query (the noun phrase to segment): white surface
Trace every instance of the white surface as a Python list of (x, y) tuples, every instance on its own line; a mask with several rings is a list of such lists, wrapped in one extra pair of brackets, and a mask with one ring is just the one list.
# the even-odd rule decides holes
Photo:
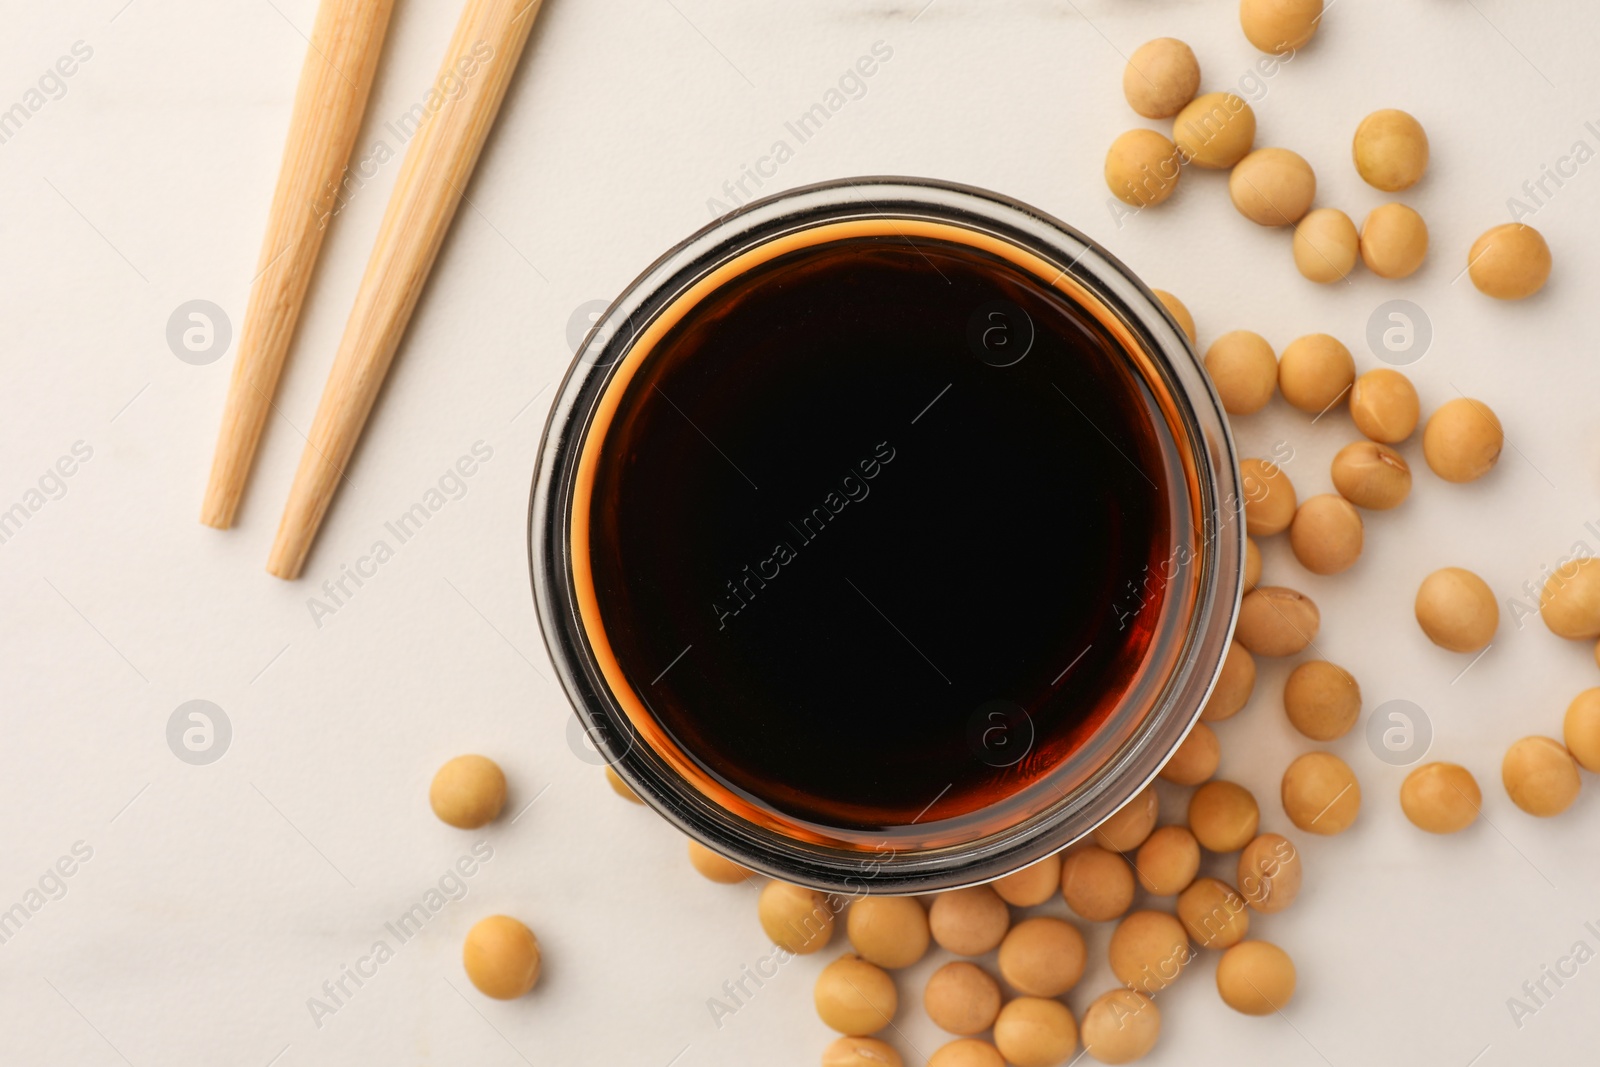
[[(8, 507), (80, 439), (94, 455), (0, 552), (0, 659), (6, 684), (0, 908), (13, 904), (79, 840), (94, 854), (0, 951), (0, 1062), (8, 1064), (811, 1064), (829, 1039), (809, 1003), (820, 956), (792, 962), (719, 1030), (706, 1001), (769, 949), (754, 919), (755, 888), (710, 886), (687, 868), (678, 836), (612, 794), (564, 741), (569, 713), (542, 649), (526, 579), (524, 519), (530, 471), (574, 307), (613, 294), (657, 254), (711, 217), (706, 205), (879, 39), (894, 56), (765, 189), (856, 173), (928, 174), (1003, 190), (1077, 224), (1192, 307), (1205, 337), (1246, 326), (1282, 345), (1303, 332), (1335, 332), (1371, 367), (1362, 337), (1372, 308), (1403, 295), (1432, 316), (1434, 349), (1411, 370), (1428, 408), (1462, 391), (1495, 405), (1512, 445), (1494, 474), (1472, 487), (1447, 487), (1419, 467), (1415, 496), (1400, 512), (1368, 516), (1368, 552), (1353, 572), (1332, 581), (1305, 576), (1281, 542), (1266, 547), (1269, 578), (1307, 589), (1324, 608), (1323, 653), (1357, 673), (1369, 707), (1402, 696), (1427, 708), (1437, 732), (1433, 756), (1464, 762), (1484, 785), (1486, 822), (1453, 839), (1427, 839), (1404, 822), (1394, 795), (1404, 772), (1375, 760), (1358, 732), (1332, 746), (1363, 776), (1365, 808), (1350, 834), (1303, 842), (1309, 885), (1296, 907), (1255, 926), (1299, 961), (1301, 990), (1283, 1018), (1245, 1019), (1219, 1005), (1207, 958), (1160, 1002), (1167, 1032), (1152, 1064), (1574, 1063), (1591, 1046), (1600, 963), (1590, 963), (1519, 1029), (1505, 1002), (1581, 940), (1600, 950), (1596, 782), (1564, 818), (1541, 824), (1513, 809), (1498, 783), (1499, 756), (1520, 735), (1558, 732), (1566, 701), (1597, 678), (1590, 649), (1511, 622), (1476, 666), (1430, 646), (1410, 621), (1414, 587), (1436, 565), (1470, 566), (1507, 598), (1582, 539), (1599, 550), (1594, 398), (1600, 394), (1591, 281), (1600, 265), (1600, 163), (1581, 170), (1534, 218), (1553, 244), (1558, 270), (1546, 293), (1522, 306), (1495, 305), (1455, 279), (1476, 233), (1507, 218), (1506, 198), (1582, 139), (1597, 149), (1600, 13), (1581, 0), (1529, 7), (1506, 0), (1335, 3), (1315, 44), (1265, 84), (1258, 143), (1296, 148), (1318, 168), (1320, 201), (1360, 216), (1383, 200), (1348, 164), (1350, 132), (1368, 110), (1398, 105), (1420, 116), (1433, 139), (1433, 167), (1409, 201), (1431, 222), (1435, 254), (1412, 281), (1312, 287), (1293, 272), (1286, 234), (1251, 227), (1228, 206), (1223, 176), (1191, 173), (1168, 206), (1114, 226), (1099, 171), (1108, 141), (1138, 120), (1120, 99), (1121, 54), (1159, 34), (1193, 42), (1212, 88), (1232, 87), (1255, 60), (1227, 2), (955, 0), (815, 4), (550, 0), (392, 376), (301, 583), (277, 582), (262, 570), (282, 502), (398, 162), (385, 165), (335, 222), (237, 529), (217, 534), (195, 520), (233, 354), (200, 368), (173, 358), (163, 334), (174, 307), (204, 297), (240, 322), (314, 6), (311, 0), (11, 4), (0, 54), (2, 108), (81, 39), (94, 54), (0, 151), (0, 291), (6, 295), (0, 507)], [(457, 4), (399, 4), (358, 151), (371, 147), (432, 81)], [(1276, 697), (1288, 664), (1266, 664), (1250, 709), (1222, 727), (1225, 773), (1256, 790), (1267, 828), (1288, 829), (1276, 797), (1281, 768), (1306, 745), (1284, 724)], [(306, 601), (481, 439), (494, 458), (337, 613), (314, 626)], [(544, 941), (546, 974), (535, 997), (501, 1005), (472, 992), (458, 964), (462, 933), (493, 910), (525, 917)], [(319, 1028), (306, 1005), (481, 837), (495, 852), (467, 887)], [(509, 772), (518, 819), (469, 835), (436, 822), (424, 800), (431, 771), (460, 751), (492, 753)], [(1239, 428), (1247, 455), (1289, 440), (1301, 493), (1327, 491), (1327, 460), (1355, 432), (1341, 412), (1314, 425), (1278, 403)], [(219, 763), (186, 766), (165, 745), (168, 715), (195, 697), (226, 708), (235, 736)], [(898, 1045), (916, 1065), (941, 1042), (918, 1003), (931, 958), (902, 977)], [(1097, 963), (1068, 1000), (1077, 1011), (1108, 984), (1101, 928), (1088, 935)]]

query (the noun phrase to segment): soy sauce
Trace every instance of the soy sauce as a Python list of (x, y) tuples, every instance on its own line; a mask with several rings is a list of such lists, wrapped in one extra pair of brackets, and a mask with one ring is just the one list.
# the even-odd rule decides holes
[(1127, 353), (1086, 310), (1011, 262), (962, 242), (954, 230), (950, 240), (855, 237), (788, 251), (744, 272), (690, 307), (631, 379), (601, 450), (589, 530), (596, 595), (606, 634), (631, 686), (663, 728), (707, 773), (751, 802), (803, 824), (883, 832), (970, 816), (1048, 775), (1110, 715), (1143, 660), (1164, 590), (1150, 575), (1170, 550), (1171, 504), (1161, 442), (1170, 438), (1152, 394)]

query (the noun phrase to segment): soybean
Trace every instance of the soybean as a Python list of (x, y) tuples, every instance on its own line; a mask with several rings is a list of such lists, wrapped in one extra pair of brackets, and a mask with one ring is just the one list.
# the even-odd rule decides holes
[(609, 764), (605, 769), (605, 777), (612, 790), (619, 796), (635, 804), (643, 805), (643, 801)]
[(1115, 139), (1108, 151), (1104, 169), (1105, 182), (1116, 197), (1131, 206), (1142, 207), (1155, 206), (1167, 200), (1177, 188), (1181, 172), (1177, 148), (1172, 141), (1153, 130), (1138, 128), (1127, 131)]
[(1531, 296), (1544, 286), (1552, 270), (1551, 250), (1543, 237), (1535, 228), (1519, 223), (1507, 223), (1492, 228), (1479, 237), (1468, 253), (1468, 272), (1476, 288), (1485, 295), (1502, 300), (1519, 300)]
[(1358, 506), (1370, 510), (1388, 510), (1396, 507), (1406, 499), (1411, 489), (1412, 477), (1409, 466), (1399, 453), (1387, 445), (1372, 441), (1357, 441), (1345, 446), (1334, 458), (1331, 473), (1335, 487), (1341, 495)]
[(1120, 922), (1111, 936), (1108, 951), (1110, 966), (1117, 979), (1129, 988), (1152, 996), (1175, 981), (1193, 955), (1183, 924), (1171, 914), (1147, 910), (1132, 913)]
[(1261, 410), (1270, 400), (1276, 387), (1278, 372), (1277, 359), (1270, 344), (1258, 334), (1244, 330), (1234, 330), (1216, 339), (1207, 350), (1204, 363), (1226, 411), (1235, 415), (1250, 414)]
[(1264, 941), (1245, 941), (1229, 949), (1219, 962), (1216, 977), (1217, 988), (1223, 1001), (1235, 1010), (1248, 1015), (1268, 1015), (1282, 1010), (1292, 998), (1296, 985), (1296, 973), (1292, 960), (1281, 948)]
[(1194, 833), (1188, 828), (1173, 825), (1157, 828), (1140, 847), (1135, 857), (1134, 866), (1139, 883), (1148, 893), (1158, 896), (1175, 896), (1190, 885), (1198, 873), (1201, 857), (1200, 845)]
[(972, 1038), (963, 1038), (945, 1045), (935, 1051), (928, 1061), (927, 1067), (1006, 1067), (1004, 1059), (996, 1048), (988, 1042)]
[(735, 884), (743, 882), (752, 876), (752, 871), (717, 853), (692, 839), (687, 842), (688, 854), (691, 865), (704, 877), (711, 881), (723, 884)]
[(1429, 159), (1429, 144), (1425, 131), (1419, 122), (1406, 112), (1395, 109), (1384, 109), (1370, 114), (1359, 124), (1353, 139), (1352, 152), (1357, 171), (1368, 184), (1386, 192), (1397, 192), (1413, 186), (1424, 175)]
[(1298, 154), (1283, 148), (1262, 148), (1251, 152), (1235, 165), (1229, 177), (1229, 193), (1234, 206), (1244, 217), (1261, 226), (1278, 227), (1293, 225), (1306, 215), (1315, 196), (1316, 178), (1311, 166)]
[(1152, 119), (1173, 117), (1194, 98), (1200, 83), (1200, 68), (1194, 53), (1187, 44), (1177, 39), (1164, 37), (1148, 41), (1132, 53), (1123, 73), (1123, 90), (1130, 107), (1141, 116)]
[(1352, 387), (1349, 404), (1350, 412), (1358, 430), (1373, 441), (1392, 445), (1404, 441), (1413, 433), (1420, 418), (1420, 402), (1414, 386), (1401, 372), (1388, 368), (1380, 368), (1361, 375)]
[(1502, 782), (1508, 794), (1515, 804), (1525, 812), (1538, 817), (1554, 816), (1565, 810), (1576, 800), (1581, 784), (1577, 764), (1564, 746), (1551, 738), (1534, 736), (1524, 738), (1512, 745), (1502, 762)]
[(903, 1059), (894, 1047), (879, 1039), (867, 1037), (845, 1037), (837, 1038), (824, 1049), (820, 1067), (904, 1067)]
[(758, 899), (758, 918), (765, 934), (778, 946), (796, 954), (811, 954), (826, 947), (834, 931), (835, 915), (826, 895), (814, 890), (778, 881), (770, 881), (762, 890)]
[(1249, 535), (1258, 537), (1275, 535), (1288, 528), (1293, 518), (1297, 505), (1296, 493), (1292, 482), (1279, 466), (1270, 460), (1251, 458), (1240, 462), (1241, 490), (1245, 500), (1246, 527)]
[(1237, 890), (1218, 879), (1206, 877), (1198, 879), (1178, 897), (1177, 913), (1190, 939), (1201, 948), (1219, 950), (1228, 948), (1242, 940), (1247, 934), (1250, 922), (1246, 900)]
[(1504, 445), (1504, 431), (1495, 413), (1480, 401), (1459, 396), (1442, 405), (1428, 420), (1423, 437), (1424, 456), (1430, 468), (1444, 480), (1455, 483), (1471, 482), (1483, 476), (1495, 466)]
[(1250, 651), (1236, 640), (1231, 641), (1214, 688), (1201, 713), (1201, 720), (1207, 722), (1221, 721), (1230, 718), (1245, 706), (1252, 694), (1257, 674), (1256, 665)]
[(1569, 705), (1564, 717), (1563, 734), (1568, 751), (1583, 769), (1593, 772), (1600, 772), (1600, 688), (1590, 688), (1579, 694)]
[(1240, 0), (1240, 24), (1248, 40), (1263, 52), (1279, 56), (1297, 51), (1308, 43), (1315, 34), (1323, 13), (1323, 0)]
[(1061, 1001), (1025, 996), (1014, 999), (1004, 1006), (994, 1024), (993, 1033), (995, 1047), (1006, 1060), (1015, 1067), (1053, 1067), (1066, 1062), (1077, 1048), (1077, 1027), (1069, 1010)]
[(1175, 118), (1173, 139), (1180, 159), (1205, 169), (1227, 169), (1240, 161), (1253, 146), (1256, 129), (1256, 120), (1252, 107), (1236, 94), (1215, 92), (1198, 96), (1182, 109)]
[[(1565, 561), (1550, 577), (1541, 591), (1540, 609), (1541, 617), (1549, 629), (1559, 636), (1572, 639), (1588, 639), (1600, 636), (1600, 558), (1581, 557)], [(1596, 659), (1600, 662), (1600, 648)]]
[(479, 921), (468, 931), (463, 948), (463, 966), (470, 980), (479, 991), (492, 998), (506, 1000), (516, 999), (530, 992), (537, 983), (541, 968), (541, 954), (537, 938), (527, 926), (515, 918), (503, 915), (493, 915)]
[(847, 914), (846, 931), (851, 944), (862, 958), (881, 967), (895, 969), (908, 967), (919, 961), (927, 952), (931, 938), (927, 913), (918, 899), (907, 897), (865, 896), (853, 902)]
[(1396, 202), (1378, 206), (1368, 214), (1360, 230), (1360, 251), (1363, 262), (1374, 274), (1387, 279), (1398, 279), (1408, 277), (1419, 269), (1426, 257), (1429, 245), (1428, 229), (1421, 215), (1411, 207)]
[(1415, 614), (1420, 627), (1433, 643), (1448, 650), (1460, 653), (1476, 652), (1489, 645), (1498, 627), (1498, 607), (1491, 589), (1479, 576), (1463, 568), (1447, 567), (1430, 574), (1421, 585), (1415, 599)]
[(1187, 737), (1170, 758), (1160, 773), (1160, 777), (1177, 785), (1190, 786), (1197, 785), (1213, 776), (1220, 761), (1220, 745), (1215, 731), (1203, 720), (1195, 723)]
[(1086, 920), (1096, 922), (1108, 921), (1124, 915), (1131, 905), (1135, 890), (1135, 878), (1131, 867), (1120, 854), (1090, 844), (1064, 858), (1062, 870), (1062, 895), (1068, 907), (1076, 914)]
[(1262, 559), (1259, 547), (1253, 538), (1247, 536), (1245, 542), (1243, 585), (1246, 591), (1255, 588), (1259, 583), (1262, 571)]
[(1240, 892), (1253, 910), (1268, 914), (1282, 911), (1289, 907), (1297, 897), (1302, 885), (1303, 868), (1300, 854), (1291, 841), (1280, 834), (1268, 833), (1255, 838), (1241, 853), (1237, 873)]
[(471, 829), (482, 827), (497, 818), (504, 805), (507, 787), (505, 775), (497, 763), (487, 757), (473, 754), (455, 757), (444, 764), (437, 772), (430, 785), (429, 796), (430, 805), (438, 818), (452, 827)]
[(1100, 825), (1095, 832), (1095, 841), (1112, 852), (1131, 852), (1143, 842), (1154, 828), (1159, 812), (1159, 800), (1153, 786), (1146, 788)]
[(1361, 555), (1364, 537), (1364, 524), (1356, 507), (1339, 495), (1321, 494), (1309, 498), (1298, 507), (1290, 528), (1290, 543), (1295, 556), (1307, 570), (1320, 575), (1332, 575), (1348, 570)]
[(1054, 917), (1034, 917), (1019, 923), (1009, 931), (999, 947), (997, 965), (1003, 978), (1021, 994), (1044, 997), (1060, 996), (1075, 986), (1083, 974), (1088, 957), (1082, 934), (1070, 923)]
[(1043, 903), (1055, 893), (1060, 883), (1061, 867), (1061, 858), (1057, 853), (991, 883), (996, 893), (1008, 904), (1020, 907), (1032, 907)]
[(957, 955), (980, 956), (999, 945), (1010, 926), (1010, 912), (1004, 900), (989, 886), (981, 885), (942, 893), (936, 896), (929, 912), (929, 923), (932, 937), (938, 944)]
[(1451, 834), (1466, 828), (1477, 819), (1481, 807), (1482, 795), (1475, 779), (1467, 769), (1456, 764), (1443, 762), (1432, 762), (1416, 768), (1405, 778), (1400, 791), (1400, 801), (1404, 815), (1419, 828), (1433, 834)]
[(890, 1024), (898, 1008), (898, 995), (893, 979), (882, 969), (856, 956), (847, 954), (832, 962), (819, 973), (814, 988), (814, 1001), (819, 1018), (830, 1028), (848, 1036), (868, 1036)]
[(1326, 752), (1311, 752), (1298, 757), (1286, 770), (1282, 781), (1281, 798), (1285, 812), (1295, 826), (1304, 831), (1326, 836), (1338, 834), (1349, 828), (1359, 813), (1361, 794), (1359, 783), (1350, 767), (1337, 756)]
[(1320, 613), (1312, 599), (1297, 591), (1284, 587), (1261, 586), (1243, 597), (1235, 630), (1236, 640), (1253, 653), (1273, 657), (1295, 655), (1313, 644), (1320, 626)]
[(1284, 349), (1278, 364), (1278, 387), (1286, 401), (1294, 407), (1311, 414), (1320, 414), (1339, 400), (1353, 385), (1355, 378), (1355, 363), (1347, 347), (1337, 339), (1323, 332), (1297, 338)]
[(1296, 226), (1293, 241), (1293, 256), (1297, 269), (1307, 279), (1320, 284), (1326, 284), (1345, 279), (1355, 267), (1359, 250), (1359, 233), (1349, 216), (1338, 209), (1320, 208), (1305, 215)]
[(1151, 999), (1133, 990), (1115, 989), (1098, 996), (1085, 1010), (1081, 1024), (1081, 1037), (1088, 1055), (1104, 1064), (1125, 1064), (1140, 1059), (1153, 1049), (1159, 1038), (1161, 1022), (1159, 1010)]
[(1002, 1001), (1001, 991), (995, 979), (977, 965), (962, 960), (944, 964), (930, 978), (924, 990), (924, 1007), (930, 1019), (938, 1026), (948, 1032), (960, 1035), (978, 1034), (990, 1028), (999, 1012)]
[(1259, 824), (1259, 807), (1253, 795), (1243, 786), (1224, 780), (1212, 780), (1200, 786), (1191, 797), (1188, 812), (1189, 827), (1198, 843), (1213, 852), (1226, 853), (1240, 850), (1255, 837)]
[(1358, 720), (1361, 707), (1361, 693), (1359, 685), (1350, 673), (1342, 668), (1321, 659), (1300, 663), (1290, 674), (1285, 684), (1283, 698), (1286, 715), (1295, 729), (1308, 738), (1318, 741), (1332, 741), (1347, 734)]
[(1192, 346), (1197, 340), (1197, 334), (1195, 320), (1187, 308), (1179, 298), (1167, 291), (1156, 289), (1153, 292), (1176, 321)]

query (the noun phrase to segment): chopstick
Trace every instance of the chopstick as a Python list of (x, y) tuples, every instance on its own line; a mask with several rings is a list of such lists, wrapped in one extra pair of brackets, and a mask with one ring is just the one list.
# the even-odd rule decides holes
[[(460, 85), (422, 125), (406, 154), (323, 393), (268, 560), (267, 571), (286, 580), (297, 577), (368, 416), (497, 113), (542, 0), (467, 0), (434, 87)], [(461, 75), (461, 56), (486, 56), (471, 76)]]
[(287, 140), (245, 319), (201, 513), (202, 524), (225, 530), (233, 523), (334, 205), (337, 191), (361, 123), (394, 0), (321, 0), (301, 73)]

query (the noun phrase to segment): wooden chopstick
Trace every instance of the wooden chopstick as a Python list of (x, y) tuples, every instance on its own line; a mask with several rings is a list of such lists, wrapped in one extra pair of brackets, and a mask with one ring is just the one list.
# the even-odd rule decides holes
[(363, 116), (394, 0), (322, 0), (301, 72), (287, 140), (245, 319), (201, 514), (202, 523), (222, 530), (232, 525), (241, 498), (338, 191)]
[[(467, 0), (434, 87), (459, 84), (460, 90), (427, 118), (407, 151), (314, 420), (268, 560), (267, 571), (286, 580), (297, 577), (360, 434), (497, 113), (542, 0)], [(486, 56), (469, 78), (460, 74), (461, 56)]]

